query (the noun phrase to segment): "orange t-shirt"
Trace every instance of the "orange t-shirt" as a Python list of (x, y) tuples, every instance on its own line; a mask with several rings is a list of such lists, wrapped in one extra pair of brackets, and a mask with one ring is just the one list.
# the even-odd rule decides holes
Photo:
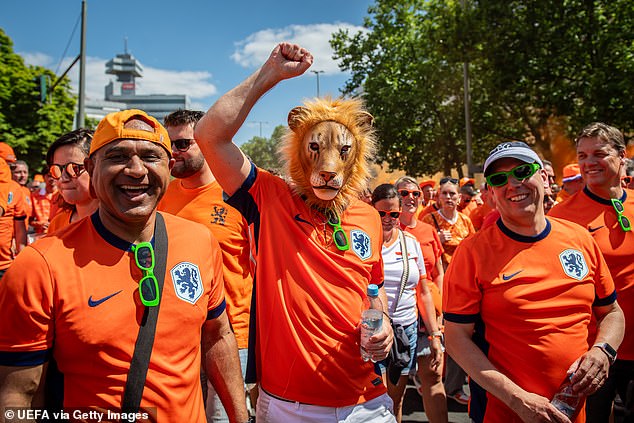
[(6, 269), (12, 264), (14, 257), (14, 253), (12, 249), (12, 245), (14, 237), (14, 227), (15, 221), (20, 221), (20, 224), (25, 224), (26, 216), (26, 203), (22, 187), (16, 182), (11, 180), (8, 184), (7, 208), (4, 215), (0, 219), (0, 269)]
[(182, 186), (181, 180), (175, 179), (170, 183), (166, 192), (159, 205), (158, 209), (198, 223), (204, 224), (212, 233), (219, 242), (223, 255), (225, 292), (227, 301), (227, 313), (231, 322), (239, 348), (247, 348), (249, 335), (249, 321), (253, 283), (252, 267), (250, 263), (250, 247), (248, 226), (243, 216), (235, 209), (224, 202), (222, 198), (222, 189), (216, 181), (195, 189), (187, 189)]
[(382, 230), (379, 216), (375, 209), (358, 199), (353, 200), (340, 217), (342, 228), (349, 240), (349, 250), (341, 251), (335, 246), (332, 237), (333, 231), (320, 213), (309, 208), (299, 195), (282, 179), (253, 166), (250, 174), (241, 188), (227, 201), (243, 213), (250, 224), (254, 224), (257, 247), (256, 288), (257, 344), (257, 358), (259, 381), (263, 389), (272, 394), (290, 400), (322, 406), (335, 407), (355, 405), (382, 395), (386, 389), (372, 362), (364, 362), (360, 356), (358, 326), (368, 285), (374, 283), (381, 286), (383, 281)]
[(419, 220), (424, 221), (424, 217), (429, 214), (433, 212), (438, 210), (438, 207), (435, 201), (430, 201), (430, 203), (426, 206), (419, 212), (417, 210), (417, 217)]
[(37, 234), (42, 234), (47, 232), (47, 229), (43, 225), (50, 222), (51, 216), (51, 211), (53, 207), (55, 193), (46, 193), (41, 195), (39, 191), (31, 193), (31, 199), (33, 210), (30, 220), (31, 225)]
[[(64, 377), (64, 408), (96, 408), (119, 410), (144, 308), (139, 299), (138, 290), (142, 272), (137, 266), (129, 243), (109, 232), (100, 221), (97, 213), (39, 241), (24, 249), (4, 276), (0, 290), (0, 364), (18, 366), (37, 365), (47, 361), (51, 353)], [(218, 317), (225, 309), (221, 253), (217, 242), (203, 226), (168, 214), (164, 214), (169, 247), (157, 326), (141, 407), (153, 416), (152, 421), (167, 422), (206, 422), (200, 379), (201, 345), (201, 329), (206, 320)]]
[(29, 188), (25, 186), (21, 186), (26, 204), (26, 210), (25, 208), (26, 216), (27, 221), (33, 213), (33, 208), (31, 200), (31, 192)]
[(481, 229), (485, 218), (488, 213), (494, 209), (490, 208), (486, 203), (483, 203), (470, 213), (469, 217), (473, 225), (475, 230), (477, 231)]
[(457, 211), (457, 218), (456, 222), (452, 224), (442, 217), (438, 211), (426, 215), (423, 219), (423, 222), (427, 223), (438, 229), (447, 230), (451, 232), (452, 238), (443, 245), (444, 250), (443, 257), (443, 262), (446, 267), (451, 261), (452, 255), (459, 244), (466, 238), (476, 232), (470, 219), (465, 215)]
[[(475, 324), (473, 340), (496, 368), (525, 390), (550, 398), (554, 395), (572, 363), (588, 350), (588, 325), (593, 314), (593, 306), (612, 304), (616, 299), (614, 284), (606, 263), (597, 245), (589, 234), (574, 223), (549, 217), (546, 229), (536, 237), (522, 236), (511, 231), (499, 220), (496, 224), (483, 229), (460, 244), (445, 275), (445, 289), (443, 295), (444, 318), (452, 323)], [(470, 416), (476, 421), (502, 423), (521, 422), (520, 418), (502, 402), (471, 380)], [(584, 407), (576, 423), (585, 421)]]
[(68, 209), (61, 209), (51, 220), (48, 229), (47, 233), (51, 234), (57, 231), (70, 225), (71, 224), (70, 220), (72, 215), (72, 210)]
[(465, 205), (465, 204), (461, 202), (458, 207), (458, 211), (464, 214), (465, 216), (470, 217), (472, 212), (479, 206), (473, 198), (470, 202)]
[[(619, 225), (616, 213), (610, 201), (598, 197), (585, 188), (570, 197), (566, 202), (555, 206), (550, 212), (549, 216), (559, 217), (576, 223), (587, 229), (597, 243), (608, 265), (616, 287), (619, 303), (624, 313), (626, 323), (624, 339), (618, 350), (618, 359), (634, 360), (634, 232), (624, 232)], [(624, 214), (634, 223), (634, 190), (625, 190), (621, 200), (624, 206)]]

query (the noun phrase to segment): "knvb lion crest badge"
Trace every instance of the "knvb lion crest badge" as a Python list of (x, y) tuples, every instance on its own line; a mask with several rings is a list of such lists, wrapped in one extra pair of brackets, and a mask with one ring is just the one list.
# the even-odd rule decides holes
[(172, 268), (170, 271), (176, 295), (183, 300), (193, 304), (200, 298), (203, 292), (202, 282), (198, 266), (189, 262), (181, 262)]
[(371, 244), (369, 235), (364, 232), (360, 230), (350, 230), (351, 237), (352, 249), (362, 260), (366, 260), (370, 257), (372, 253), (371, 248)]
[(559, 254), (559, 258), (564, 271), (567, 275), (573, 278), (578, 280), (582, 280), (589, 272), (589, 270), (584, 257), (580, 251), (573, 249), (567, 249)]

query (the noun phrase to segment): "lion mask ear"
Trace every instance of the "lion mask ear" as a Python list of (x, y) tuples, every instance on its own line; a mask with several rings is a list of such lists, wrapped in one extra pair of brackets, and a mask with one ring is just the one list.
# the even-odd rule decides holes
[(360, 123), (360, 126), (364, 126), (371, 127), (373, 126), (374, 119), (372, 115), (365, 111), (360, 112), (360, 113), (358, 118)]
[(294, 108), (289, 112), (288, 117), (288, 122), (289, 128), (294, 132), (302, 122), (302, 115), (306, 113), (307, 109), (303, 106), (299, 106)]

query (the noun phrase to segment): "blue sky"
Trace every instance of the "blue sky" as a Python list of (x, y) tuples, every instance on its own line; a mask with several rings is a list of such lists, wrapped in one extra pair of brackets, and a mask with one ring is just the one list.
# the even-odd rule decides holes
[[(347, 28), (353, 33), (360, 30), (372, 0), (269, 1), (163, 0), (87, 0), (87, 98), (103, 99), (104, 87), (112, 76), (104, 74), (105, 62), (124, 50), (124, 39), (127, 39), (128, 50), (144, 66), (144, 77), (137, 80), (137, 92), (145, 94), (188, 94), (192, 108), (206, 110), (221, 95), (232, 88), (255, 70), (268, 56), (273, 47), (280, 41), (295, 42), (309, 49), (316, 58), (311, 69), (323, 71), (319, 76), (320, 94), (337, 96), (349, 75), (341, 72), (333, 59), (329, 44), (330, 34), (340, 28)], [(70, 37), (81, 13), (81, 0), (2, 0), (0, 26), (14, 42), (14, 50), (23, 56), (27, 63), (45, 66), (60, 75), (79, 52), (79, 24), (72, 38)], [(306, 98), (315, 97), (317, 90), (316, 73), (308, 72), (299, 78), (284, 81), (265, 96), (255, 107), (234, 141), (240, 144), (259, 134), (268, 137), (277, 125), (285, 125), (288, 111)], [(78, 73), (74, 68), (70, 75), (75, 87)], [(67, 44), (68, 52), (62, 57)]]

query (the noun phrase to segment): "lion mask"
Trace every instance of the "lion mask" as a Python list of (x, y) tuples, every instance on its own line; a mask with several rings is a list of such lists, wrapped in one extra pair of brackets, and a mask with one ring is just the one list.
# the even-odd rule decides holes
[(282, 140), (280, 151), (286, 167), (286, 173), (290, 178), (296, 191), (305, 198), (308, 206), (322, 210), (332, 210), (340, 214), (354, 198), (359, 198), (360, 194), (367, 185), (367, 181), (370, 177), (369, 163), (375, 152), (376, 136), (372, 126), (373, 118), (364, 108), (361, 99), (344, 99), (318, 98), (290, 111), (288, 118), (289, 130)]

